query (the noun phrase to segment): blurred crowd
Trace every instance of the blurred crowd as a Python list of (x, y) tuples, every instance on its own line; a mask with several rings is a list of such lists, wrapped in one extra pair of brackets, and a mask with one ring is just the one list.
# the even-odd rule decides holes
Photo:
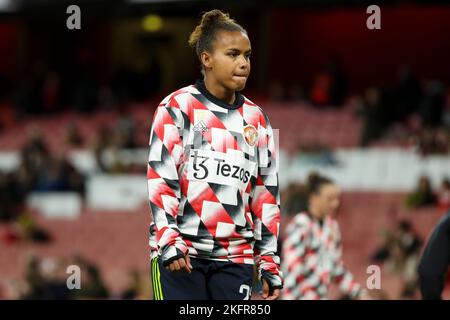
[[(405, 65), (399, 67), (392, 83), (375, 84), (365, 89), (362, 94), (350, 91), (345, 71), (339, 59), (333, 58), (312, 78), (309, 87), (304, 87), (295, 83), (288, 86), (280, 82), (274, 81), (269, 85), (267, 98), (271, 101), (300, 102), (321, 110), (333, 108), (349, 108), (362, 119), (363, 124), (360, 136), (360, 146), (366, 147), (378, 141), (404, 142), (415, 145), (419, 153), (425, 156), (431, 154), (450, 154), (450, 88), (438, 80), (417, 76), (409, 66)], [(62, 67), (53, 66), (40, 60), (31, 65), (20, 82), (14, 85), (8, 84), (5, 79), (0, 79), (12, 93), (6, 100), (12, 101), (13, 116), (6, 111), (0, 111), (0, 129), (11, 119), (63, 111), (69, 109), (84, 113), (105, 110), (114, 110), (123, 118), (113, 132), (107, 128), (99, 129), (97, 145), (101, 149), (105, 144), (114, 143), (127, 148), (133, 148), (135, 143), (132, 138), (133, 122), (125, 115), (125, 111), (130, 102), (145, 101), (156, 95), (160, 100), (161, 72), (157, 59), (149, 56), (149, 62), (145, 68), (137, 69), (125, 64), (113, 71), (109, 77), (101, 79), (96, 75), (94, 61), (89, 51), (83, 50), (66, 66)], [(67, 128), (72, 144), (82, 144), (80, 138), (76, 136), (76, 127)], [(9, 94), (3, 90), (0, 94), (0, 101)]]
[[(138, 143), (136, 136), (137, 129), (139, 125), (133, 118), (124, 112), (120, 112), (118, 120), (111, 125), (105, 125), (98, 128), (96, 136), (91, 148), (94, 154), (99, 171), (106, 173), (144, 173), (145, 168), (143, 165), (136, 162), (132, 163), (127, 163), (121, 160), (119, 154), (120, 150), (129, 149), (143, 148), (144, 145)], [(146, 120), (142, 118), (142, 125), (148, 125), (143, 123)], [(147, 129), (142, 131), (147, 133)]]
[(67, 191), (78, 192), (83, 198), (85, 190), (84, 178), (67, 159), (66, 154), (55, 154), (50, 151), (38, 130), (32, 130), (27, 142), (20, 151), (20, 158), (18, 168), (8, 173), (0, 173), (0, 193), (1, 197), (0, 206), (0, 221), (5, 221), (16, 220), (26, 209), (25, 205), (27, 196), (33, 192), (54, 192)]
[(423, 245), (423, 239), (415, 231), (411, 222), (407, 220), (400, 220), (393, 230), (387, 229), (382, 230), (382, 245), (373, 254), (370, 261), (374, 263), (382, 264), (386, 272), (397, 277), (401, 283), (401, 290), (399, 299), (415, 299), (419, 298), (419, 292), (417, 268), (419, 262), (421, 249)]
[(393, 140), (411, 139), (416, 146), (419, 153), (423, 155), (436, 154), (448, 154), (450, 150), (450, 124), (449, 120), (450, 110), (450, 92), (443, 83), (436, 80), (418, 79), (409, 67), (405, 66), (399, 69), (396, 83), (385, 87), (371, 87), (366, 90), (363, 97), (357, 97), (356, 101), (358, 113), (363, 120), (363, 124), (360, 145), (364, 147), (381, 138)]
[(97, 110), (118, 108), (135, 101), (142, 101), (150, 97), (159, 90), (161, 73), (159, 64), (156, 58), (149, 55), (149, 60), (146, 66), (138, 68), (134, 67), (130, 64), (121, 64), (106, 77), (99, 75), (93, 53), (86, 48), (81, 48), (72, 58), (60, 63), (38, 59), (23, 70), (23, 74), (16, 83), (8, 84), (12, 88), (10, 96), (15, 110), (18, 116), (46, 114), (68, 110), (74, 110), (81, 113), (90, 113)]
[(303, 87), (297, 84), (286, 86), (276, 81), (272, 83), (269, 89), (269, 97), (271, 101), (294, 102), (303, 102), (319, 110), (326, 110), (332, 108), (344, 108), (349, 107), (363, 122), (360, 138), (360, 147), (366, 147), (381, 139), (392, 141), (400, 141), (407, 140), (416, 146), (419, 153), (423, 155), (436, 154), (449, 154), (450, 150), (450, 87), (437, 80), (417, 77), (409, 66), (405, 65), (398, 68), (397, 75), (392, 83), (382, 84), (374, 84), (365, 89), (363, 94), (349, 91), (344, 69), (341, 67), (338, 59), (333, 59), (313, 78), (310, 87)]
[(274, 81), (270, 84), (268, 92), (268, 97), (271, 101), (286, 102), (306, 102), (318, 108), (339, 108), (344, 104), (346, 96), (348, 92), (347, 80), (338, 58), (334, 58), (329, 60), (324, 68), (320, 69), (311, 81), (309, 88), (304, 87), (297, 83), (286, 85), (279, 81)]
[(419, 179), (416, 189), (409, 193), (405, 201), (406, 206), (409, 208), (417, 208), (431, 206), (436, 206), (442, 214), (450, 210), (450, 181), (448, 178), (444, 178), (441, 183), (439, 187), (434, 191), (430, 180), (427, 176), (423, 176)]
[[(40, 257), (33, 255), (26, 256), (26, 267), (23, 279), (12, 279), (6, 282), (4, 281), (0, 287), (0, 298), (32, 300), (55, 300), (106, 299), (146, 299), (148, 294), (143, 287), (142, 275), (136, 270), (130, 269), (127, 275), (129, 281), (124, 288), (118, 293), (114, 293), (109, 290), (104, 281), (99, 266), (80, 255), (68, 258), (52, 257)], [(68, 269), (68, 266), (76, 266), (80, 269)], [(79, 275), (79, 287), (76, 286), (78, 279), (75, 278)], [(67, 285), (71, 285), (71, 290)]]

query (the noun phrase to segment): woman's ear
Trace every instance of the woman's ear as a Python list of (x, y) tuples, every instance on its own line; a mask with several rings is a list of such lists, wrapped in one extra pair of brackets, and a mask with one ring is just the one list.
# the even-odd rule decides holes
[(211, 56), (208, 52), (204, 51), (203, 51), (200, 56), (202, 64), (205, 68), (211, 68)]

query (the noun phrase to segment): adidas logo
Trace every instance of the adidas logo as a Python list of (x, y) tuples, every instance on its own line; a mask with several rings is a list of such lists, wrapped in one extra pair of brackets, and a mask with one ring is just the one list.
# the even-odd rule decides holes
[(209, 129), (208, 128), (203, 121), (201, 121), (195, 125), (193, 129), (194, 131), (199, 132), (208, 132)]

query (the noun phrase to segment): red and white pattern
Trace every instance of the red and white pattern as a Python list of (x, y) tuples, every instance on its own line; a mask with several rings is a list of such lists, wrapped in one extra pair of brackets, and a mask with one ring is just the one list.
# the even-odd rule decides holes
[[(176, 91), (164, 99), (155, 111), (150, 137), (150, 148), (147, 177), (150, 205), (156, 227), (156, 240), (158, 252), (165, 264), (188, 252), (190, 256), (213, 260), (231, 261), (237, 263), (254, 264), (256, 259), (261, 277), (267, 279), (272, 287), (282, 287), (282, 280), (279, 268), (280, 260), (276, 253), (280, 219), (280, 206), (277, 165), (273, 132), (266, 114), (256, 105), (244, 97), (244, 104), (237, 108), (225, 108), (214, 103), (192, 85)], [(257, 129), (256, 143), (252, 145), (245, 141), (244, 128), (249, 125)]]
[(326, 299), (329, 288), (333, 280), (338, 283), (341, 291), (353, 298), (358, 297), (361, 291), (360, 285), (355, 282), (351, 273), (344, 267), (342, 259), (342, 249), (340, 232), (338, 223), (333, 217), (327, 217), (321, 222), (304, 211), (296, 215), (286, 229), (286, 237), (283, 243), (282, 258), (282, 269), (285, 276), (285, 281), (283, 293), (283, 299), (288, 300), (313, 300)]

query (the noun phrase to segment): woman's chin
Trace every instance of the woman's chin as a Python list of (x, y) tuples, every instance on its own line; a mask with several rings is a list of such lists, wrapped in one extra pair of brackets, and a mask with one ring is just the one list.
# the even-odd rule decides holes
[(240, 91), (244, 89), (246, 84), (245, 80), (243, 83), (236, 83), (234, 91)]

